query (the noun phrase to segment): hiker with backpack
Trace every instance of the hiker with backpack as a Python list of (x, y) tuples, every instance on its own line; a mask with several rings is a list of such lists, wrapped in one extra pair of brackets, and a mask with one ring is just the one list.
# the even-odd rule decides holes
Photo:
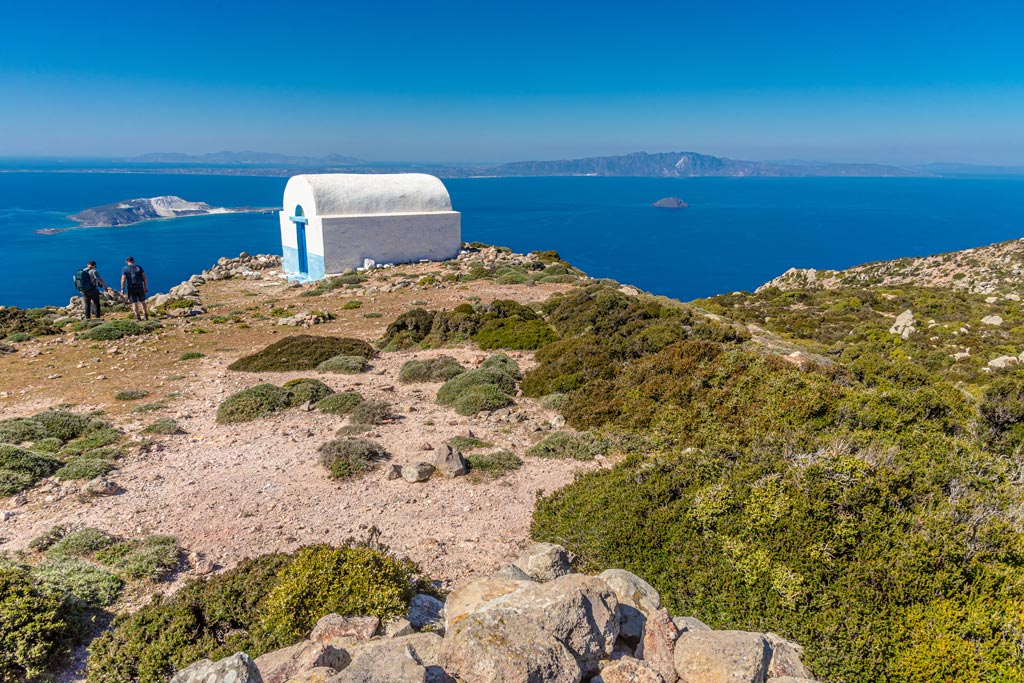
[(99, 274), (96, 267), (96, 262), (91, 260), (86, 267), (74, 274), (73, 278), (76, 288), (82, 295), (85, 315), (85, 319), (90, 319), (93, 307), (97, 319), (101, 318), (100, 299), (100, 290), (106, 288), (106, 283)]
[(142, 267), (136, 264), (134, 258), (130, 256), (126, 258), (126, 265), (122, 268), (121, 287), (121, 293), (125, 294), (127, 285), (127, 295), (133, 311), (137, 320), (141, 320), (140, 307), (147, 321), (149, 319), (146, 298), (148, 287), (148, 281)]

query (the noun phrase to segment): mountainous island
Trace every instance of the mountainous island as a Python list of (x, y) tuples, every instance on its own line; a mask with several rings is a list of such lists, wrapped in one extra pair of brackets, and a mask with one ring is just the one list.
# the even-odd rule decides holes
[(658, 200), (652, 203), (652, 206), (656, 208), (667, 209), (679, 209), (688, 208), (688, 203), (677, 197), (667, 197)]
[[(69, 218), (82, 224), (78, 227), (110, 227), (131, 225), (145, 221), (195, 216), (257, 211), (261, 210), (252, 207), (230, 208), (215, 207), (203, 202), (191, 202), (176, 196), (158, 196), (160, 197), (131, 199), (91, 208), (69, 216)], [(62, 232), (72, 228), (49, 228), (36, 231), (41, 234), (52, 234)]]
[(451, 260), (350, 272), (315, 283), (287, 283), (276, 255), (227, 257), (149, 301), (152, 321), (135, 321), (118, 292), (106, 292), (104, 320), (81, 320), (81, 305), (0, 312), (0, 681), (85, 681), (89, 683), (591, 683), (912, 683), (1024, 681), (1024, 240), (948, 254), (870, 264), (842, 271), (794, 270), (758, 289), (681, 302), (585, 274), (552, 250), (527, 253), (473, 243)]

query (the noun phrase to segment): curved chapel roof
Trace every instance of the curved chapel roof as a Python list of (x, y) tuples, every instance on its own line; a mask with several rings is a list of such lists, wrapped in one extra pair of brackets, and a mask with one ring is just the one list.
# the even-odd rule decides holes
[(396, 174), (310, 174), (293, 176), (287, 183), (284, 195), (285, 211), (292, 211), (301, 204), (306, 215), (330, 216), (446, 212), (452, 211), (451, 199), (443, 183), (434, 176), (418, 173)]

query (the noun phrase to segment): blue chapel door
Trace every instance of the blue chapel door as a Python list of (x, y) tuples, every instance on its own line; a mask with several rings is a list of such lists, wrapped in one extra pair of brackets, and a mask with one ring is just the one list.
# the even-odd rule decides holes
[(304, 218), (303, 208), (297, 205), (295, 213), (296, 239), (298, 258), (298, 271), (303, 274), (308, 274), (308, 256), (306, 240), (306, 231), (307, 219)]

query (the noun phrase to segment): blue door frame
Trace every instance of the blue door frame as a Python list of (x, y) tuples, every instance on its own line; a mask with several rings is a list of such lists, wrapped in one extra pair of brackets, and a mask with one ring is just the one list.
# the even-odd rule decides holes
[(295, 215), (290, 218), (295, 223), (296, 229), (296, 240), (298, 256), (298, 271), (303, 274), (308, 274), (308, 257), (306, 239), (306, 227), (308, 219), (304, 217), (302, 206), (296, 206)]

